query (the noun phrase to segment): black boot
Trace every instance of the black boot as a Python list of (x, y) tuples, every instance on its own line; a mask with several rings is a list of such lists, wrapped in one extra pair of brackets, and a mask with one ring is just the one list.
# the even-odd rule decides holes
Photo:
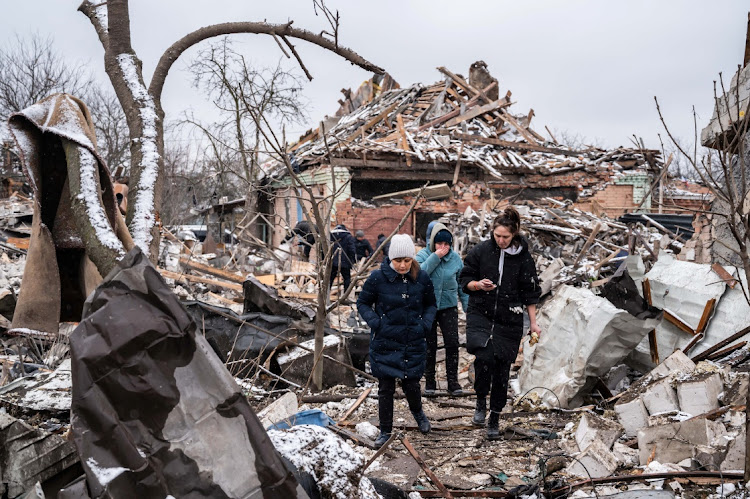
[(435, 394), (436, 390), (436, 382), (434, 378), (435, 377), (430, 378), (426, 377), (425, 380), (425, 389), (424, 391), (425, 395), (431, 396)]
[(499, 424), (499, 412), (491, 411), (490, 412), (489, 418), (487, 426), (487, 440), (496, 440), (500, 439)]
[(472, 423), (477, 426), (485, 426), (486, 412), (486, 399), (483, 397), (478, 397), (476, 403), (476, 407), (474, 415), (472, 419)]
[(458, 381), (450, 381), (449, 379), (448, 384), (448, 390), (450, 395), (455, 397), (456, 396), (460, 396), (464, 393), (462, 388)]
[(458, 348), (446, 348), (446, 372), (448, 383), (448, 391), (451, 396), (458, 396), (463, 394), (462, 388), (458, 381), (458, 365), (459, 359), (458, 352)]
[(417, 413), (413, 413), (414, 418), (418, 426), (419, 431), (422, 433), (428, 433), (431, 429), (431, 425), (424, 412), (421, 410)]
[(375, 440), (374, 445), (376, 449), (380, 449), (389, 439), (391, 436), (390, 430), (389, 432), (384, 432), (382, 429), (379, 437)]

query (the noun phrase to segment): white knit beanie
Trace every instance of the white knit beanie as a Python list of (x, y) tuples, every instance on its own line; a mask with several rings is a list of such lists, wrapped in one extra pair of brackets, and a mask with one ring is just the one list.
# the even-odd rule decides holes
[(410, 236), (406, 234), (395, 234), (391, 240), (388, 255), (389, 259), (393, 260), (397, 258), (402, 258), (406, 257), (411, 258), (415, 258), (415, 246)]

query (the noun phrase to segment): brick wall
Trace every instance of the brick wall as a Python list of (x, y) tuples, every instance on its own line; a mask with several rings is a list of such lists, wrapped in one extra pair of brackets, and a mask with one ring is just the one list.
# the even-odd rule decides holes
[(633, 185), (615, 185), (609, 184), (605, 189), (598, 191), (591, 197), (576, 203), (576, 206), (586, 211), (599, 215), (603, 212), (611, 218), (616, 218), (628, 212), (632, 212), (636, 206), (633, 200)]
[[(397, 226), (409, 209), (412, 200), (407, 199), (405, 204), (401, 205), (393, 204), (386, 204), (373, 208), (352, 206), (350, 199), (337, 203), (337, 223), (344, 223), (353, 235), (358, 229), (364, 231), (366, 238), (374, 245), (379, 234), (389, 235)], [(485, 201), (481, 199), (449, 199), (451, 200), (423, 201), (418, 203), (413, 214), (409, 216), (399, 232), (424, 238), (424, 234), (414, 234), (416, 213), (449, 213), (454, 212), (463, 213), (469, 205), (475, 210), (479, 211)]]

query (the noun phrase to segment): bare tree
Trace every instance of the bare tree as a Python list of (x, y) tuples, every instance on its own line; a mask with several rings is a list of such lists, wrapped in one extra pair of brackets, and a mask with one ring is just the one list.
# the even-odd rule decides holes
[[(720, 118), (721, 132), (713, 150), (700, 155), (698, 147), (697, 118), (694, 110), (695, 140), (692, 151), (686, 150), (672, 134), (666, 124), (656, 97), (655, 102), (662, 123), (673, 145), (690, 165), (695, 173), (710, 190), (714, 197), (714, 203), (710, 213), (722, 221), (721, 225), (729, 234), (729, 240), (715, 242), (725, 247), (726, 251), (721, 256), (725, 263), (741, 269), (746, 278), (745, 282), (750, 283), (750, 178), (747, 171), (750, 160), (750, 121), (745, 117), (750, 110), (750, 100), (742, 109), (738, 86), (734, 89), (736, 98), (731, 101), (729, 93), (725, 91), (720, 73), (721, 96), (716, 89), (717, 82), (714, 82), (714, 100), (718, 110), (725, 109), (729, 114), (740, 118), (725, 127)], [(750, 305), (750, 292), (741, 280), (740, 281), (746, 300)]]
[(5, 121), (11, 113), (20, 111), (51, 94), (65, 92), (77, 96), (89, 106), (94, 120), (99, 152), (108, 165), (112, 168), (122, 165), (128, 160), (129, 148), (125, 116), (119, 103), (114, 95), (96, 84), (84, 65), (70, 62), (54, 48), (54, 41), (52, 37), (43, 38), (38, 33), (26, 38), (17, 36), (7, 45), (0, 50), (0, 120)]
[(190, 69), (194, 76), (194, 85), (206, 94), (220, 113), (220, 119), (212, 123), (206, 123), (192, 116), (186, 117), (183, 122), (198, 130), (209, 143), (208, 149), (214, 157), (223, 181), (239, 182), (245, 197), (245, 218), (241, 236), (248, 234), (258, 238), (257, 214), (260, 167), (263, 156), (261, 141), (262, 135), (258, 125), (258, 116), (266, 116), (278, 127), (301, 123), (305, 115), (301, 94), (301, 83), (295, 75), (283, 69), (280, 64), (272, 69), (254, 69), (245, 57), (232, 46), (227, 36), (198, 54)]
[(332, 20), (333, 37), (324, 33), (317, 34), (293, 27), (293, 22), (274, 24), (263, 22), (232, 22), (203, 27), (186, 35), (167, 49), (158, 62), (148, 86), (142, 74), (142, 64), (131, 44), (129, 0), (110, 0), (106, 2), (95, 2), (84, 0), (78, 9), (90, 19), (104, 49), (105, 68), (125, 113), (131, 140), (131, 169), (127, 223), (136, 245), (153, 259), (157, 253), (159, 238), (158, 222), (162, 191), (164, 158), (164, 113), (161, 102), (164, 83), (172, 66), (182, 53), (203, 40), (236, 33), (266, 34), (272, 36), (295, 57), (307, 76), (311, 77), (290, 40), (296, 38), (322, 47), (367, 70), (382, 73), (382, 69), (374, 65), (351, 50), (338, 44), (337, 17)]
[(571, 132), (568, 130), (563, 130), (555, 129), (553, 139), (560, 144), (568, 147), (571, 149), (580, 151), (592, 148), (598, 149), (602, 149), (604, 146), (600, 138), (591, 139), (577, 132)]
[(91, 112), (97, 138), (97, 145), (101, 155), (113, 173), (119, 169), (122, 170), (122, 175), (127, 175), (129, 170), (129, 161), (130, 149), (127, 125), (124, 113), (115, 95), (110, 91), (103, 90), (100, 86), (95, 85), (86, 93), (80, 97), (88, 106)]
[(37, 33), (26, 39), (18, 35), (0, 51), (0, 117), (5, 121), (11, 113), (20, 111), (53, 93), (65, 92), (80, 96), (86, 94), (92, 86), (91, 77), (82, 64), (69, 64), (54, 47), (54, 40), (50, 37), (45, 38)]

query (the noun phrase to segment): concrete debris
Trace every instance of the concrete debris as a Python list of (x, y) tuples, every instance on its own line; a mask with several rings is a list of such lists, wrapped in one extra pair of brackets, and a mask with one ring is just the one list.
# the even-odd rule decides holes
[(268, 405), (266, 408), (257, 413), (263, 427), (266, 428), (297, 413), (299, 409), (297, 398), (295, 394), (291, 392), (288, 392)]
[(703, 418), (699, 418), (670, 424), (640, 429), (637, 434), (640, 464), (645, 465), (654, 460), (664, 463), (676, 463), (684, 459), (693, 457), (693, 449), (699, 445), (709, 446), (718, 437), (723, 436), (726, 432), (723, 424)]
[(664, 379), (656, 381), (648, 386), (642, 396), (643, 402), (650, 415), (668, 412), (678, 411), (680, 408), (676, 392), (672, 386), (670, 379), (664, 378)]
[(747, 426), (743, 424), (740, 428), (738, 433), (728, 444), (725, 457), (720, 465), (720, 470), (724, 472), (744, 470), (746, 465), (745, 456), (747, 432)]
[(680, 410), (686, 413), (694, 415), (699, 415), (710, 411), (719, 407), (719, 402), (718, 398), (724, 388), (721, 377), (718, 373), (704, 373), (690, 379), (677, 381), (677, 394), (679, 402)]
[(43, 483), (72, 469), (79, 461), (79, 456), (73, 443), (59, 436), (31, 426), (25, 422), (0, 411), (0, 481), (0, 497), (16, 497), (33, 488), (37, 482)]
[(624, 432), (623, 427), (618, 423), (592, 414), (584, 413), (576, 431), (575, 436), (576, 441), (580, 450), (584, 451), (595, 441), (602, 443), (607, 449), (611, 449), (613, 445)]
[[(329, 363), (323, 373), (323, 383), (326, 388), (338, 385), (356, 386), (356, 380), (352, 371), (344, 366), (352, 364), (345, 339), (335, 335), (324, 336), (324, 343), (323, 354), (340, 361), (343, 365), (335, 363)], [(309, 340), (289, 349), (287, 352), (277, 355), (276, 359), (285, 379), (301, 385), (308, 383), (314, 362), (314, 340)]]
[(39, 372), (37, 376), (23, 377), (5, 386), (0, 388), (0, 401), (13, 405), (24, 411), (68, 412), (71, 407), (71, 391), (72, 387), (71, 368), (71, 360), (68, 358), (61, 363), (55, 371), (44, 373)]
[(588, 445), (585, 451), (578, 455), (572, 463), (567, 467), (567, 472), (576, 476), (590, 478), (601, 478), (611, 475), (617, 468), (618, 462), (615, 456), (603, 442), (594, 440)]

